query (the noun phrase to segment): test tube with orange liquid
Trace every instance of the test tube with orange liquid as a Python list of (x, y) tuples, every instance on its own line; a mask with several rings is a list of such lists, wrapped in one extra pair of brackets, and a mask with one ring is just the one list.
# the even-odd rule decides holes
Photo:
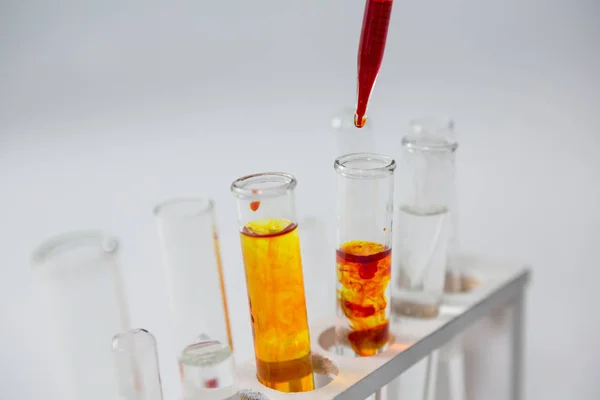
[(395, 161), (387, 156), (370, 153), (358, 153), (341, 156), (335, 160), (334, 167), (337, 174), (337, 240), (336, 259), (337, 281), (337, 312), (335, 352), (340, 355), (365, 357), (377, 354), (385, 348), (390, 338), (390, 293), (392, 242), (393, 198)]
[(314, 390), (313, 374), (301, 255), (294, 192), (297, 182), (293, 176), (285, 173), (264, 173), (243, 177), (232, 183), (231, 190), (237, 199), (238, 219), (254, 342), (257, 372), (257, 378), (264, 386), (283, 392), (301, 392)]

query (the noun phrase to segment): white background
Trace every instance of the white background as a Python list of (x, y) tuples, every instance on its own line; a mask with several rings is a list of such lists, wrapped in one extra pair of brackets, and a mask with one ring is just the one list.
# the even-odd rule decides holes
[[(40, 241), (61, 231), (95, 227), (116, 233), (123, 241), (122, 255), (135, 325), (154, 331), (160, 343), (168, 343), (166, 300), (159, 262), (156, 232), (151, 209), (156, 202), (172, 196), (206, 194), (215, 198), (238, 358), (251, 357), (251, 341), (233, 198), (228, 185), (237, 177), (252, 172), (279, 170), (295, 173), (300, 183), (297, 192), (299, 216), (328, 218), (334, 194), (332, 159), (334, 145), (328, 122), (339, 107), (354, 104), (356, 50), (364, 0), (274, 0), (190, 2), (129, 1), (0, 1), (0, 398), (10, 400), (48, 398), (50, 356), (44, 344), (44, 328), (28, 267), (29, 253)], [(598, 293), (598, 251), (600, 212), (600, 4), (594, 0), (396, 0), (384, 63), (371, 106), (379, 151), (397, 154), (409, 118), (424, 115), (452, 115), (460, 140), (458, 175), (462, 247), (494, 254), (508, 254), (533, 264), (535, 273), (528, 304), (527, 339), (527, 393), (529, 399), (600, 399), (600, 365)], [(323, 266), (307, 265), (310, 320), (333, 313), (329, 299), (335, 283)], [(494, 399), (492, 388), (478, 392), (479, 399)], [(170, 388), (176, 380), (169, 368), (164, 383)], [(166, 344), (160, 348), (165, 366), (170, 353)]]

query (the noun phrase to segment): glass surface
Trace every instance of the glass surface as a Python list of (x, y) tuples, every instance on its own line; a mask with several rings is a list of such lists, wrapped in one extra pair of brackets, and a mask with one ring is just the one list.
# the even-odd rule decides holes
[(299, 236), (297, 225), (294, 190), (296, 186), (296, 179), (289, 174), (277, 173), (265, 173), (243, 177), (232, 183), (231, 190), (237, 199), (238, 219), (253, 333), (258, 380), (265, 386), (284, 392), (301, 392), (315, 389), (310, 358), (311, 354)]
[(237, 390), (235, 379), (235, 368), (232, 354), (228, 346), (217, 341), (205, 341), (187, 347), (183, 351), (179, 358), (179, 363), (182, 385), (183, 383), (184, 400), (221, 400), (228, 399), (236, 394)]
[(393, 202), (395, 161), (387, 156), (370, 153), (357, 153), (341, 156), (335, 160), (334, 167), (337, 174), (337, 231), (336, 256), (337, 288), (336, 353), (342, 355), (367, 356), (375, 355), (387, 345), (389, 337), (390, 295), (392, 240)]
[(156, 341), (153, 335), (143, 329), (133, 329), (126, 332), (115, 335), (113, 339), (113, 351), (114, 355), (120, 395), (119, 400), (163, 400)]
[(410, 132), (402, 140), (402, 156), (398, 176), (399, 180), (398, 197), (396, 203), (394, 276), (394, 285), (392, 306), (394, 314), (422, 318), (432, 318), (437, 316), (444, 289), (449, 255), (453, 237), (451, 209), (454, 205), (455, 196), (454, 187), (454, 153), (458, 146), (454, 136), (452, 121), (432, 119), (414, 120), (410, 126)]
[(66, 373), (58, 379), (64, 378), (61, 397), (66, 400), (103, 400), (117, 398), (118, 388), (113, 357), (111, 350), (111, 341), (114, 335), (129, 329), (129, 315), (117, 260), (118, 242), (115, 238), (98, 232), (75, 232), (55, 237), (43, 243), (34, 251), (32, 259), (33, 269), (40, 291), (55, 324), (46, 328), (56, 334), (56, 343), (48, 343), (59, 349), (61, 357), (55, 361), (57, 369)]
[(154, 209), (162, 252), (162, 262), (169, 294), (173, 319), (177, 352), (180, 353), (189, 346), (207, 338), (220, 341), (233, 349), (227, 302), (214, 209), (214, 203), (211, 199), (193, 198), (189, 199), (175, 199), (160, 204)]

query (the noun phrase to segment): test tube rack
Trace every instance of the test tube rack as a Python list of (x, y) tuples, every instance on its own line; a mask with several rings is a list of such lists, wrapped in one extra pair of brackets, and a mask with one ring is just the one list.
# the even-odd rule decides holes
[(511, 307), (512, 349), (510, 368), (512, 400), (522, 400), (523, 338), (525, 294), (532, 273), (528, 266), (511, 261), (466, 254), (462, 254), (459, 260), (464, 270), (474, 271), (480, 283), (476, 288), (466, 294), (446, 294), (440, 314), (437, 318), (424, 320), (406, 319), (391, 323), (391, 329), (394, 337), (386, 351), (372, 357), (356, 358), (338, 356), (327, 349), (331, 347), (334, 337), (333, 318), (324, 321), (311, 329), (312, 348), (322, 362), (329, 363), (327, 370), (330, 378), (315, 376), (317, 390), (301, 393), (282, 393), (265, 387), (257, 381), (254, 361), (248, 361), (238, 367), (238, 379), (239, 387), (264, 394), (270, 400), (296, 399), (301, 400), (327, 400), (364, 399), (380, 390), (414, 365), (451, 340), (477, 321), (502, 307)]

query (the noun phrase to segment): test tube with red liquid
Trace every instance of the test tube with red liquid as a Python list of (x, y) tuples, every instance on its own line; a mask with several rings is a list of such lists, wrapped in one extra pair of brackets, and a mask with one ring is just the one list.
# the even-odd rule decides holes
[(361, 35), (359, 44), (357, 66), (357, 101), (354, 122), (356, 127), (360, 128), (364, 126), (366, 122), (368, 103), (381, 67), (385, 49), (391, 12), (392, 10), (393, 0), (367, 0), (364, 15)]
[(391, 277), (392, 243), (393, 197), (395, 161), (390, 157), (372, 153), (355, 153), (339, 157), (335, 160), (334, 167), (337, 173), (337, 237), (336, 260), (337, 286), (336, 353), (343, 356), (362, 357), (375, 355), (386, 348), (390, 337), (389, 328), (391, 309), (390, 285)]

